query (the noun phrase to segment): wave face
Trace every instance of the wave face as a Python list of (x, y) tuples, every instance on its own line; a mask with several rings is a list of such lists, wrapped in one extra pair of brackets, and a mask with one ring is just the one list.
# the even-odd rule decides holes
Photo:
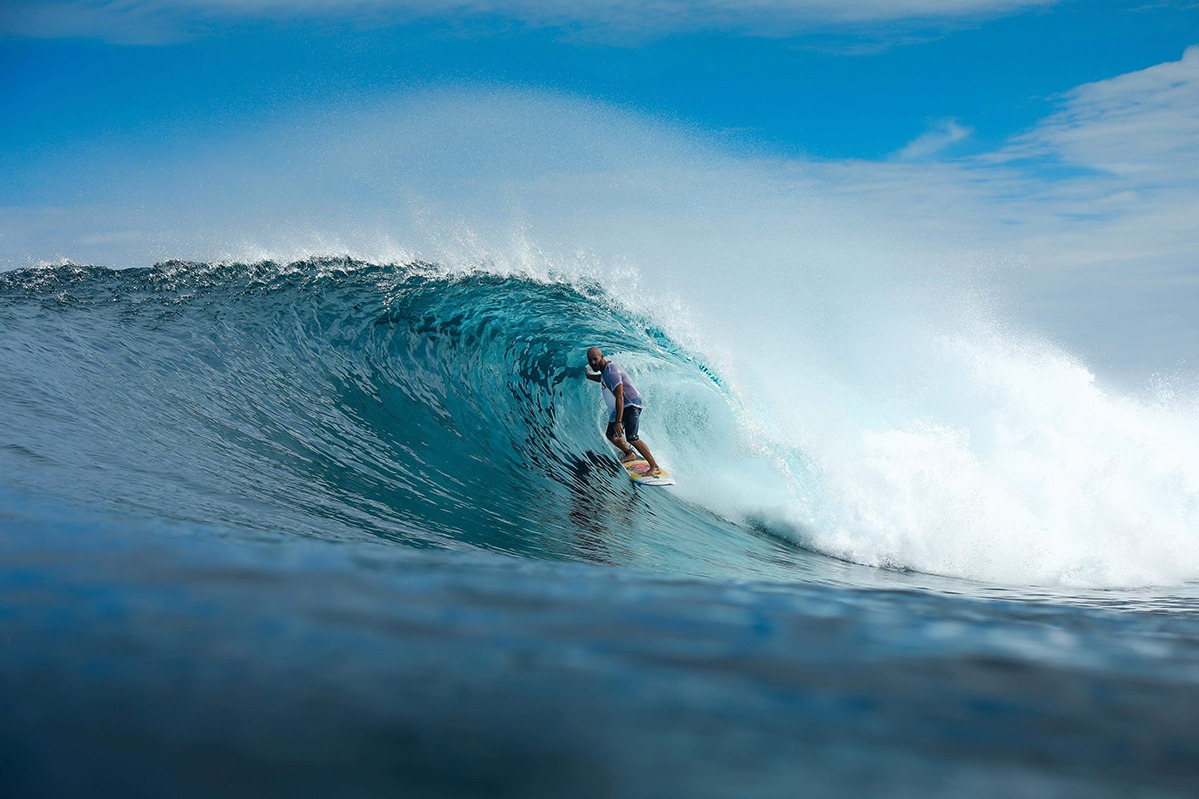
[(671, 465), (700, 473), (717, 428), (734, 426), (730, 395), (708, 366), (596, 286), (480, 273), (451, 274), (427, 264), (388, 266), (324, 259), (289, 264), (163, 264), (149, 270), (60, 267), (0, 275), (5, 321), (3, 402), (14, 411), (2, 461), (11, 485), (83, 505), (175, 523), (333, 539), (376, 537), (415, 547), (486, 550), (540, 558), (600, 560), (691, 573), (776, 573), (780, 541), (749, 534), (709, 510), (664, 492), (632, 491), (602, 435), (604, 421), (597, 385), (583, 378), (584, 351), (594, 343), (634, 366), (651, 396), (642, 434)]

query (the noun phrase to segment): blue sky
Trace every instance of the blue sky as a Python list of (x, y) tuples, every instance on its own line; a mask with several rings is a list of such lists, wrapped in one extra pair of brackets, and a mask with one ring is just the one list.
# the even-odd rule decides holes
[[(900, 252), (894, 272), (909, 276), (917, 260), (1001, 271), (1003, 288), (1037, 325), (1100, 361), (1170, 367), (1199, 359), (1199, 330), (1191, 319), (1199, 294), (1199, 49), (1199, 9), (1194, 2), (1074, 2), (1046, 0), (825, 0), (548, 2), (544, 0), (244, 0), (14, 0), (0, 15), (0, 269), (64, 259), (130, 267), (165, 258), (243, 257), (339, 248), (371, 256), (368, 239), (423, 253), (429, 240), (485, 235), (488, 226), (532, 228), (544, 245), (642, 266), (673, 261), (712, 275), (746, 252), (765, 265), (763, 284), (799, 264), (819, 275)], [(431, 218), (452, 216), (473, 233), (429, 232)]]
[[(605, 19), (602, 13), (538, 17), (536, 3), (489, 4), (496, 10), (437, 14), (411, 2), (420, 14), (387, 13), (388, 3), (300, 3), (306, 13), (285, 10), (289, 4), (26, 2), (19, 0), (0, 20), (7, 33), (0, 51), (3, 112), (17, 124), (3, 126), (0, 144), (11, 157), (55, 143), (134, 136), (212, 135), (214, 127), (288, 106), (448, 82), (495, 83), (565, 91), (684, 121), (746, 144), (828, 158), (881, 158), (948, 118), (972, 128), (974, 149), (1002, 141), (1048, 113), (1054, 97), (1079, 85), (1176, 59), (1199, 38), (1199, 12), (1192, 3), (1096, 2), (946, 4), (938, 15), (846, 21), (781, 17), (771, 26), (769, 8), (759, 13), (770, 36), (733, 14), (706, 24), (660, 21), (658, 29), (641, 27), (634, 14)], [(62, 12), (42, 21), (35, 10), (58, 7)], [(97, 19), (70, 24), (87, 9)]]

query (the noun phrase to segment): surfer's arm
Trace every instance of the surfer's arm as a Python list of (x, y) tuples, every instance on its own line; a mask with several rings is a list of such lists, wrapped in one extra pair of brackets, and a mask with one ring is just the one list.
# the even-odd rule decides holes
[(615, 410), (615, 422), (618, 426), (622, 426), (622, 420), (624, 407), (623, 388), (623, 383), (618, 383), (613, 392), (616, 401)]
[(592, 372), (589, 367), (585, 367), (585, 375), (587, 379), (593, 381), (600, 382), (602, 377), (602, 372)]

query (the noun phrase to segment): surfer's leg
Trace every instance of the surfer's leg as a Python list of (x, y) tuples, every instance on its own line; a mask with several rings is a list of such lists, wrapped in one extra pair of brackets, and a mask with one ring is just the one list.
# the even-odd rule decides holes
[(616, 436), (616, 423), (610, 422), (607, 427), (606, 436), (611, 443), (620, 450), (622, 454), (619, 460), (623, 463), (635, 459), (636, 455), (634, 451), (624, 439)]
[(634, 407), (626, 407), (623, 421), (625, 434), (627, 442), (643, 456), (650, 465), (650, 474), (656, 473), (660, 468), (653, 457), (647, 445), (639, 438), (639, 420), (641, 409)]
[(644, 442), (639, 439), (634, 441), (629, 442), (645, 459), (649, 463), (650, 469), (650, 474), (656, 473), (660, 468), (653, 457), (649, 449)]

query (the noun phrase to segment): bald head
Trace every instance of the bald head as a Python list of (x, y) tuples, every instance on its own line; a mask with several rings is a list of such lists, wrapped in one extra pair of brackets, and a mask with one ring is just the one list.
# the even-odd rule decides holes
[(598, 346), (593, 346), (587, 350), (587, 357), (588, 363), (593, 371), (600, 371), (606, 363), (601, 350)]

